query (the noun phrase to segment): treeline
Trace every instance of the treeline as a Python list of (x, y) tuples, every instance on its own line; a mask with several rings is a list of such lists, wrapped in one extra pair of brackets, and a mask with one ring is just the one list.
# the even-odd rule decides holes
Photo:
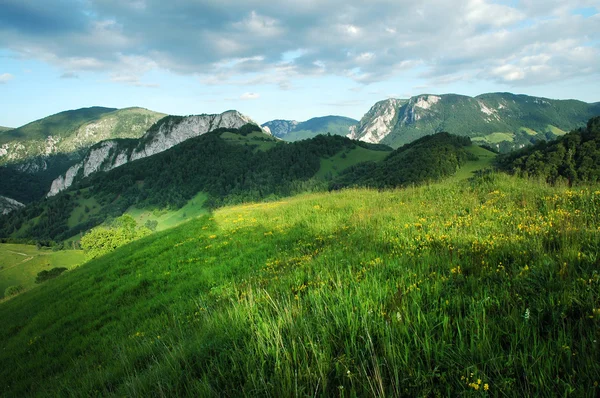
[[(145, 208), (166, 208), (179, 209), (200, 191), (208, 194), (208, 205), (214, 207), (225, 204), (259, 200), (269, 197), (277, 198), (303, 191), (315, 184), (312, 179), (320, 168), (321, 159), (335, 154), (343, 149), (364, 144), (339, 136), (318, 136), (312, 139), (294, 143), (279, 142), (266, 151), (259, 151), (250, 138), (243, 144), (228, 143), (219, 136), (223, 133), (228, 132), (243, 136), (260, 131), (257, 126), (248, 125), (238, 129), (221, 129), (186, 141), (162, 153), (132, 162), (105, 173), (98, 173), (57, 196), (36, 202), (25, 208), (0, 218), (0, 236), (18, 238), (30, 238), (62, 241), (98, 225), (109, 217), (118, 218), (132, 205)], [(102, 205), (100, 211), (90, 216), (86, 222), (70, 227), (68, 221), (72, 211), (81, 200), (92, 197)], [(27, 228), (22, 228), (23, 224), (32, 219), (36, 220)]]
[(454, 174), (466, 161), (471, 159), (476, 160), (476, 156), (466, 151), (465, 147), (471, 146), (471, 140), (467, 137), (460, 137), (444, 132), (423, 137), (411, 143), (405, 145), (395, 150), (383, 161), (379, 163), (369, 162), (361, 163), (346, 170), (330, 184), (330, 189), (337, 189), (354, 186), (377, 188), (388, 188), (399, 187), (429, 181), (434, 181)]
[(583, 182), (600, 182), (600, 117), (594, 117), (588, 121), (587, 127), (575, 130), (551, 142), (539, 142), (533, 146), (499, 157), (497, 162), (499, 169), (515, 174), (544, 178), (548, 183), (556, 183), (563, 180), (570, 185)]

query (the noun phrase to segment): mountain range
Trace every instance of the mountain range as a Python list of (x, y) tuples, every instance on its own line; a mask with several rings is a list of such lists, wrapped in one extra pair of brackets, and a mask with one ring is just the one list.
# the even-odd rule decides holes
[(584, 126), (588, 119), (600, 114), (600, 103), (587, 103), (575, 100), (558, 100), (507, 93), (490, 93), (472, 97), (454, 94), (434, 95), (421, 95), (405, 99), (389, 99), (378, 102), (367, 112), (358, 125), (351, 127), (350, 138), (362, 140), (367, 142), (387, 144), (395, 148), (429, 134), (444, 131), (454, 134), (470, 137), (474, 142), (490, 145), (503, 152), (520, 148), (537, 141), (555, 138), (570, 130)]
[(358, 124), (357, 120), (341, 116), (327, 116), (323, 117), (316, 117), (303, 122), (298, 122), (294, 120), (273, 120), (261, 125), (262, 128), (268, 131), (274, 136), (290, 142), (296, 141), (304, 139), (312, 138), (319, 134), (348, 135), (352, 126)]

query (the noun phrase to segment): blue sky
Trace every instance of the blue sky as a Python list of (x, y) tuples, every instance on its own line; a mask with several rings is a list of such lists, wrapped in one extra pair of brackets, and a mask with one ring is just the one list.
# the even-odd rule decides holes
[(262, 123), (272, 119), (306, 120), (311, 117), (335, 114), (360, 119), (375, 102), (389, 97), (403, 98), (424, 93), (477, 95), (485, 92), (506, 91), (553, 98), (573, 98), (591, 102), (600, 101), (600, 0), (449, 1), (427, 0), (419, 2), (395, 0), (350, 1), (346, 0), (283, 0), (276, 2), (260, 0), (128, 0), (0, 0), (0, 125), (15, 127), (59, 111), (97, 105), (111, 107), (139, 106), (171, 114), (219, 113), (234, 108)]

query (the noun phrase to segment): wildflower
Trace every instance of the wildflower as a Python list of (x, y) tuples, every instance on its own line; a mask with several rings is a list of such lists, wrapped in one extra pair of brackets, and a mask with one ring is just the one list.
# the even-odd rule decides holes
[(485, 383), (483, 387), (484, 391), (488, 391), (489, 389), (489, 384), (487, 383)]
[(214, 235), (211, 235), (210, 234), (209, 239), (214, 239), (218, 236)]

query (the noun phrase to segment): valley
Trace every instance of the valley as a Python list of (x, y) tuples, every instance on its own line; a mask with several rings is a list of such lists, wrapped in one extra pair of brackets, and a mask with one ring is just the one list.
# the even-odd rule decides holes
[[(522, 149), (501, 154), (492, 142), (508, 137), (494, 131), (483, 140), (466, 130), (432, 132), (400, 145), (401, 140), (381, 137), (370, 143), (349, 138), (340, 130), (296, 140), (290, 131), (279, 138), (237, 111), (220, 114), (161, 118), (137, 138), (111, 138), (92, 145), (59, 178), (61, 188), (18, 206), (4, 198), (6, 214), (0, 217), (0, 289), (2, 293), (0, 339), (0, 379), (7, 380), (6, 396), (99, 395), (233, 396), (241, 389), (260, 396), (343, 395), (442, 396), (468, 394), (543, 395), (547, 390), (584, 396), (597, 380), (594, 342), (600, 310), (599, 248), (600, 117), (591, 118), (569, 132), (556, 129), (544, 139), (531, 141)], [(1, 187), (11, 187), (15, 197), (24, 198), (44, 186), (32, 173), (8, 167)], [(537, 137), (539, 133), (518, 123), (524, 134)]]

